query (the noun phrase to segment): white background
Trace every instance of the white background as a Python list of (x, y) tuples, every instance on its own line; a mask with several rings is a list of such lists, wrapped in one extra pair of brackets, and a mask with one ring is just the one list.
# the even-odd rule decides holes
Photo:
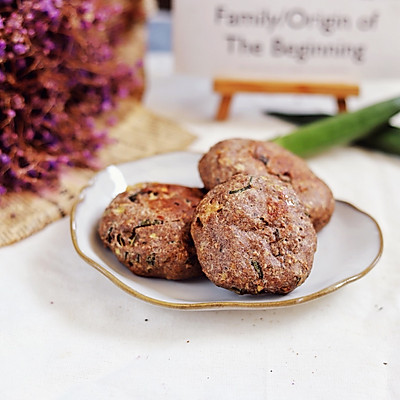
[[(272, 310), (187, 312), (161, 308), (145, 303), (126, 294), (81, 259), (75, 252), (70, 238), (68, 217), (59, 221), (20, 243), (0, 249), (0, 398), (10, 400), (151, 399), (183, 400), (224, 399), (372, 399), (395, 400), (400, 398), (400, 282), (399, 259), (400, 230), (399, 197), (400, 158), (357, 148), (337, 148), (308, 160), (314, 171), (329, 184), (337, 198), (351, 202), (374, 217), (382, 228), (385, 244), (383, 255), (377, 266), (363, 278), (327, 296), (303, 305)], [(219, 99), (212, 92), (210, 79), (174, 75), (171, 55), (152, 54), (147, 58), (148, 86), (145, 101), (147, 107), (186, 126), (197, 138), (190, 150), (205, 151), (218, 140), (231, 137), (266, 139), (289, 131), (294, 127), (264, 114), (268, 110), (303, 112), (331, 112), (335, 110), (334, 100), (328, 97), (279, 95), (238, 95), (233, 104), (230, 119), (224, 123), (213, 122), (213, 118)], [(351, 99), (348, 108), (353, 109), (400, 94), (400, 81), (363, 81), (360, 97)]]

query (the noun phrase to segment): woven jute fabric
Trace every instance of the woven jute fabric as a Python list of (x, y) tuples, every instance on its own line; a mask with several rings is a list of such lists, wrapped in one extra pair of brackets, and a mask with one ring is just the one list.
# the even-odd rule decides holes
[[(30, 192), (8, 193), (0, 197), (0, 246), (10, 245), (27, 237), (37, 232), (53, 222), (70, 214), (73, 205), (76, 201), (81, 190), (96, 172), (88, 169), (71, 168), (64, 171), (60, 178), (59, 187), (38, 194)], [(175, 122), (155, 114), (136, 101), (127, 101), (118, 108), (118, 123), (108, 129), (109, 135), (114, 141), (102, 150), (99, 157), (102, 166), (130, 161), (160, 153), (185, 149), (194, 140), (194, 136)]]

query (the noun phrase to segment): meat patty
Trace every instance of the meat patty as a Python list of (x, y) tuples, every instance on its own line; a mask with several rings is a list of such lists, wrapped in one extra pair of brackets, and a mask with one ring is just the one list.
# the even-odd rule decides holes
[(243, 139), (229, 139), (216, 144), (202, 157), (199, 163), (199, 172), (206, 189), (211, 189), (216, 185), (226, 181), (239, 172), (254, 176), (270, 174), (277, 176), (280, 180), (291, 184), (299, 197), (314, 225), (316, 231), (321, 230), (329, 221), (333, 213), (335, 203), (333, 195), (329, 187), (313, 173), (304, 160), (278, 145), (272, 142), (268, 142)]
[(218, 286), (243, 294), (277, 293), (282, 294), (288, 293), (303, 283), (311, 271), (317, 242), (316, 231), (292, 187), (273, 175), (253, 176), (238, 174), (231, 179), (211, 189), (198, 205), (191, 228), (191, 232), (195, 245), (199, 261), (206, 276)]
[(190, 233), (190, 227), (195, 209), (203, 196), (202, 190), (178, 185), (155, 183), (144, 183), (129, 187), (126, 191), (116, 196), (104, 212), (98, 227), (98, 233), (104, 245), (112, 251), (121, 263), (125, 265), (135, 274), (148, 277), (154, 277), (178, 280), (196, 277), (202, 274)]

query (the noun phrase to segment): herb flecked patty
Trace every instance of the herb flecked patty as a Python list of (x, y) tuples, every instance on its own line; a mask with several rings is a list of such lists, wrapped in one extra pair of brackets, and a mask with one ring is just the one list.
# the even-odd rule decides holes
[(303, 283), (311, 271), (317, 242), (316, 231), (292, 187), (274, 176), (253, 176), (238, 174), (228, 181), (216, 186), (208, 192), (198, 206), (192, 223), (191, 230), (199, 261), (206, 276), (216, 285), (243, 294), (277, 293), (282, 294), (288, 293)]
[(304, 160), (278, 145), (274, 143), (244, 139), (229, 139), (220, 142), (213, 146), (202, 158), (199, 163), (199, 172), (206, 189), (211, 189), (217, 184), (225, 182), (237, 173), (244, 173), (250, 175), (262, 175), (271, 174), (277, 176), (280, 180), (291, 184), (310, 217), (317, 231), (321, 230), (329, 221), (334, 210), (335, 201), (331, 191), (327, 185), (312, 172)]
[(190, 226), (195, 209), (203, 196), (202, 190), (178, 185), (155, 183), (144, 183), (129, 187), (126, 191), (116, 196), (104, 212), (99, 224), (98, 232), (103, 244), (113, 252), (120, 262), (124, 264), (135, 274), (148, 277), (154, 277), (178, 280), (196, 277), (202, 274), (190, 233)]

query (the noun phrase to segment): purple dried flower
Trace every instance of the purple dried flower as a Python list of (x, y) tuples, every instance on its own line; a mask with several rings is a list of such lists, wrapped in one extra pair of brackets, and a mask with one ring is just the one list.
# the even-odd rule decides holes
[(2, 39), (0, 39), (0, 58), (3, 58), (4, 57), (6, 53), (5, 54), (6, 46), (7, 46), (5, 41)]
[(8, 109), (7, 111), (6, 109), (6, 115), (10, 118), (12, 119), (13, 118), (16, 116), (16, 112), (12, 109)]
[(40, 176), (40, 172), (34, 169), (31, 169), (27, 171), (27, 175), (31, 178), (38, 178)]
[(103, 101), (101, 105), (101, 111), (109, 111), (113, 108), (112, 103), (110, 100), (107, 99)]
[(89, 21), (84, 20), (80, 22), (81, 29), (84, 30), (88, 30), (92, 27), (92, 23)]
[(118, 95), (120, 98), (124, 98), (128, 97), (129, 93), (129, 89), (126, 87), (119, 87), (118, 90)]
[(57, 2), (50, 0), (43, 0), (36, 2), (33, 6), (33, 8), (46, 14), (51, 20), (55, 20), (56, 19), (60, 16), (60, 12), (59, 8), (62, 6), (62, 2)]
[(24, 99), (21, 95), (17, 94), (11, 98), (11, 107), (15, 110), (23, 109), (25, 104)]
[(118, 120), (115, 115), (112, 116), (108, 117), (106, 122), (108, 126), (113, 126), (117, 124)]
[(111, 141), (105, 132), (96, 132), (94, 118), (103, 111), (115, 108), (118, 97), (133, 92), (143, 84), (136, 75), (136, 70), (128, 67), (120, 68), (115, 59), (115, 49), (125, 25), (121, 22), (141, 17), (140, 0), (133, 0), (128, 4), (129, 11), (109, 5), (104, 0), (70, 0), (26, 0), (20, 1), (0, 0), (0, 194), (15, 190), (37, 190), (57, 180), (59, 173), (63, 166), (97, 167), (96, 155), (98, 150)]
[(20, 43), (18, 43), (13, 46), (14, 53), (18, 55), (22, 55), (26, 53), (28, 49), (28, 46), (25, 45)]
[(12, 34), (17, 33), (18, 35), (18, 31), (22, 29), (22, 25), (23, 17), (17, 13), (12, 13), (6, 20), (5, 29), (5, 33), (8, 34)]
[(28, 22), (32, 21), (34, 18), (34, 17), (33, 13), (32, 13), (28, 11), (25, 16), (25, 20)]
[(55, 50), (56, 46), (56, 44), (51, 40), (47, 38), (46, 37), (43, 41), (44, 50), (48, 52)]
[(83, 15), (87, 14), (91, 14), (94, 13), (94, 6), (93, 2), (89, 1), (82, 1), (80, 5), (77, 7), (77, 11), (78, 13)]
[(10, 161), (11, 161), (9, 156), (5, 154), (0, 154), (0, 164), (5, 165), (10, 163)]

